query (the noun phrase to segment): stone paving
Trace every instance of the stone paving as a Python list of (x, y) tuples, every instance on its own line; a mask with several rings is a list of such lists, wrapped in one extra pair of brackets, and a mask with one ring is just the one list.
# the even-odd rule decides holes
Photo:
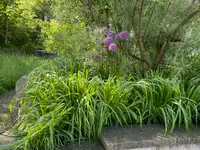
[(199, 147), (200, 139), (200, 128), (195, 128), (189, 132), (182, 128), (180, 129), (175, 129), (173, 133), (171, 134), (164, 135), (164, 126), (160, 125), (148, 125), (141, 128), (139, 126), (125, 127), (121, 127), (105, 128), (102, 133), (100, 139), (104, 146), (106, 150), (146, 150), (144, 149), (151, 150), (185, 150), (183, 149), (192, 150), (200, 150), (200, 145)]
[(200, 145), (196, 144), (191, 144), (187, 145), (183, 145), (171, 146), (155, 147), (148, 147), (142, 148), (128, 149), (123, 149), (126, 150), (200, 150)]

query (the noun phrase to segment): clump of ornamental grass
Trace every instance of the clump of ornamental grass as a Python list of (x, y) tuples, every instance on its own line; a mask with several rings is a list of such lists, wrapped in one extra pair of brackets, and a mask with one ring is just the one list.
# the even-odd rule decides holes
[(188, 88), (185, 88), (181, 81), (176, 78), (171, 79), (167, 79), (157, 76), (152, 76), (148, 78), (135, 81), (124, 79), (126, 78), (110, 77), (106, 81), (96, 76), (90, 76), (89, 70), (83, 69), (76, 72), (72, 62), (67, 62), (65, 67), (60, 63), (57, 62), (52, 65), (47, 65), (43, 68), (39, 68), (33, 71), (30, 75), (26, 93), (24, 97), (20, 100), (21, 108), (21, 117), (15, 127), (15, 131), (22, 136), (10, 147), (12, 150), (19, 149), (35, 149), (54, 150), (67, 143), (79, 142), (84, 139), (88, 139), (92, 143), (98, 139), (103, 127), (119, 126), (140, 124), (140, 125), (152, 123), (161, 123), (165, 125), (165, 132), (172, 132), (175, 127), (184, 127), (188, 130), (200, 121), (198, 108), (199, 102), (199, 79), (198, 77), (188, 82)]
[[(130, 83), (126, 83), (126, 85), (122, 85), (122, 82), (117, 81), (117, 85), (115, 79), (110, 79), (105, 82), (96, 77), (94, 77), (89, 80), (87, 71), (83, 72), (71, 73), (65, 76), (60, 76), (58, 72), (48, 70), (44, 71), (35, 70), (30, 76), (28, 88), (25, 97), (20, 100), (21, 106), (22, 116), (18, 123), (15, 127), (21, 135), (23, 135), (21, 139), (17, 141), (17, 143), (12, 146), (12, 149), (16, 149), (20, 148), (25, 149), (35, 149), (37, 148), (46, 150), (57, 149), (62, 145), (69, 142), (81, 141), (82, 139), (86, 138), (94, 142), (99, 136), (104, 125), (110, 126), (111, 125), (128, 123), (128, 120), (133, 120), (126, 115), (130, 115), (127, 108), (128, 100), (124, 103), (124, 100), (129, 97)], [(125, 87), (129, 87), (126, 92), (121, 92)], [(118, 100), (115, 103), (114, 100)]]

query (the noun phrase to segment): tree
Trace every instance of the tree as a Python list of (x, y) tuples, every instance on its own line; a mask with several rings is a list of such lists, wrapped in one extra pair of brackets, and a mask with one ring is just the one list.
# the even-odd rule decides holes
[[(134, 31), (134, 41), (131, 45), (137, 45), (137, 52), (134, 52), (133, 56), (133, 46), (129, 48), (129, 53), (133, 58), (146, 63), (151, 70), (156, 70), (163, 61), (168, 51), (173, 44), (174, 43), (182, 44), (184, 42), (184, 37), (187, 32), (187, 28), (192, 28), (191, 22), (197, 22), (200, 15), (200, 0), (194, 0), (191, 1), (187, 0), (126, 0), (122, 1), (120, 0), (108, 0), (107, 5), (110, 9), (108, 18), (104, 17), (106, 21), (107, 18), (113, 26), (116, 31), (125, 30)], [(103, 15), (100, 11), (98, 3), (90, 1), (91, 2), (88, 9), (93, 11), (88, 11), (91, 13), (90, 17), (94, 16), (94, 12), (97, 18)], [(86, 1), (79, 0), (83, 3), (86, 3)], [(98, 18), (94, 21), (98, 22)]]
[(15, 6), (15, 4), (14, 0), (2, 0), (0, 4), (0, 18), (1, 16), (0, 25), (0, 29), (1, 33), (0, 31), (1, 35), (0, 33), (1, 39), (0, 37), (1, 43), (8, 44), (8, 31), (11, 20), (10, 21), (9, 13), (11, 10), (11, 8)]
[[(139, 9), (139, 17), (138, 19), (139, 21), (137, 26), (135, 26), (136, 22), (135, 24), (134, 13), (132, 16), (131, 23), (133, 27), (133, 29), (135, 33), (135, 37), (140, 51), (141, 59), (146, 62), (149, 67), (150, 68), (154, 70), (157, 69), (158, 66), (163, 60), (167, 50), (167, 46), (171, 43), (169, 42), (174, 42), (181, 41), (178, 36), (179, 31), (181, 31), (186, 24), (192, 22), (190, 21), (198, 15), (199, 15), (200, 11), (200, 5), (192, 11), (187, 7), (185, 9), (187, 13), (182, 19), (182, 17), (175, 27), (172, 27), (171, 30), (163, 35), (164, 38), (163, 39), (159, 39), (161, 38), (160, 36), (162, 35), (158, 35), (157, 49), (156, 56), (155, 58), (151, 58), (149, 53), (145, 47), (143, 40), (142, 31), (144, 31), (142, 24), (143, 19), (144, 7), (145, 6), (144, 4), (145, 0), (142, 0), (140, 4), (141, 5)], [(167, 13), (170, 11), (174, 11), (175, 9), (175, 1), (173, 0), (171, 0), (168, 6), (167, 7)], [(137, 7), (137, 0), (134, 5), (134, 8)], [(135, 10), (136, 9), (133, 9), (133, 14)], [(193, 7), (194, 4), (193, 3), (191, 7)], [(187, 12), (187, 8), (189, 11)]]
[(35, 47), (37, 47), (37, 45), (40, 45), (40, 39), (39, 20), (40, 20), (36, 13), (36, 10), (38, 10), (40, 5), (44, 3), (42, 0), (33, 0), (29, 1), (25, 0), (2, 0), (0, 3), (0, 15), (2, 19), (0, 21), (0, 36), (1, 44), (4, 45), (8, 45), (16, 47), (20, 49), (21, 50), (28, 52), (34, 52)]

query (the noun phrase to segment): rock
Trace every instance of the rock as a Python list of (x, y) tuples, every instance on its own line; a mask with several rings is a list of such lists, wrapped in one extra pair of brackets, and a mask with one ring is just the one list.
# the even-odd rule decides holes
[(0, 135), (0, 149), (4, 146), (11, 144), (13, 144), (15, 140), (14, 138), (6, 135)]
[(15, 91), (17, 95), (20, 95), (25, 87), (26, 87), (27, 79), (28, 81), (28, 77), (29, 76), (25, 75), (23, 76), (18, 80), (17, 80), (15, 88)]

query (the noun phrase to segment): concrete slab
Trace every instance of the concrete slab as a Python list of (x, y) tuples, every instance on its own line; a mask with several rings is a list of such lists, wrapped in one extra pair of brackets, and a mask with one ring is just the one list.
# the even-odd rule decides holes
[(87, 142), (89, 141), (83, 141), (79, 144), (81, 145), (76, 144), (72, 145), (74, 144), (70, 144), (65, 146), (60, 149), (62, 150), (105, 150), (102, 144), (100, 143), (102, 142), (95, 143), (97, 144), (91, 145)]
[(194, 144), (190, 144), (186, 145), (180, 145), (170, 146), (156, 147), (150, 147), (140, 148), (128, 149), (124, 149), (127, 150), (200, 150), (200, 145)]
[[(139, 126), (127, 127), (122, 128), (122, 127), (105, 128), (102, 133), (100, 137), (100, 139), (106, 150), (130, 150), (135, 149), (142, 150), (150, 148), (149, 150), (153, 149), (153, 148), (157, 150), (162, 148), (164, 150), (175, 148), (174, 150), (178, 148), (177, 146), (182, 147), (181, 145), (185, 145), (189, 144), (192, 147), (191, 143), (192, 144), (200, 143), (200, 128), (196, 128), (194, 129), (189, 133), (184, 129), (175, 129), (173, 133), (172, 134), (168, 134), (164, 137), (164, 126), (160, 125), (148, 125), (141, 128)], [(197, 145), (193, 145), (194, 148), (194, 146), (198, 147), (200, 149), (198, 144)]]

